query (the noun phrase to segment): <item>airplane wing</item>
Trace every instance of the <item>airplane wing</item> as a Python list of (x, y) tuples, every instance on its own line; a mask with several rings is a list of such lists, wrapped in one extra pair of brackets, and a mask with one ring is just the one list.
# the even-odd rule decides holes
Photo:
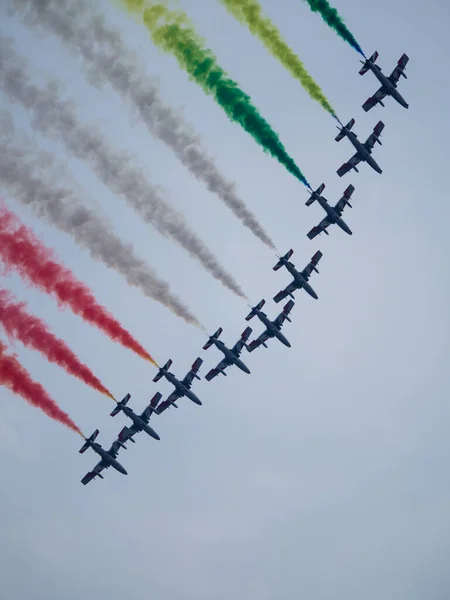
[(134, 424), (132, 424), (132, 425), (128, 427), (128, 426), (123, 427), (118, 436), (118, 439), (123, 443), (124, 443), (130, 439), (137, 433), (139, 432), (137, 428), (136, 428)]
[(248, 347), (248, 351), (251, 352), (253, 351), (261, 345), (265, 343), (271, 336), (269, 335), (267, 330), (265, 330), (259, 337), (251, 342)]
[(350, 158), (348, 162), (344, 163), (337, 171), (338, 176), (341, 177), (349, 171), (354, 167), (361, 162), (361, 159), (358, 153), (356, 153)]
[(205, 377), (206, 381), (210, 381), (218, 375), (223, 371), (224, 371), (227, 366), (229, 366), (229, 362), (225, 357), (217, 366), (209, 371)]
[(312, 258), (309, 264), (304, 268), (302, 272), (302, 276), (308, 281), (312, 272), (316, 267), (323, 255), (321, 251), (317, 251), (313, 257)]
[(107, 468), (102, 459), (101, 461), (97, 463), (93, 470), (89, 472), (82, 478), (81, 482), (84, 486), (85, 485), (95, 478), (102, 471), (106, 468)]
[(248, 326), (242, 334), (241, 337), (231, 349), (232, 353), (237, 357), (239, 357), (241, 353), (243, 348), (246, 344), (252, 332), (252, 329)]
[(342, 216), (344, 210), (355, 189), (353, 185), (349, 185), (347, 189), (344, 191), (343, 195), (334, 207), (335, 211), (337, 212), (339, 216)]
[(403, 54), (401, 58), (399, 60), (397, 65), (391, 74), (388, 78), (391, 82), (392, 84), (396, 85), (406, 66), (409, 60), (409, 57), (405, 54)]
[(121, 447), (117, 440), (115, 440), (108, 451), (111, 457), (115, 459), (118, 455), (120, 448)]
[(364, 144), (365, 148), (370, 151), (371, 150), (372, 150), (374, 146), (381, 134), (384, 128), (384, 124), (380, 121), (375, 127), (372, 133), (369, 137)]
[(141, 419), (146, 423), (148, 423), (152, 414), (156, 411), (158, 404), (162, 397), (162, 393), (156, 392), (149, 404), (140, 415)]
[(175, 389), (169, 396), (166, 400), (159, 404), (159, 405), (156, 411), (158, 415), (165, 411), (168, 408), (173, 405), (174, 402), (180, 398), (181, 398), (181, 394)]
[(193, 379), (195, 378), (197, 374), (199, 369), (203, 362), (203, 359), (199, 358), (197, 358), (193, 365), (191, 369), (181, 382), (187, 387), (190, 388), (192, 384)]
[(367, 99), (366, 102), (362, 105), (363, 111), (367, 112), (372, 108), (375, 106), (386, 97), (387, 93), (384, 88), (385, 87), (380, 87), (375, 94)]
[(294, 303), (291, 299), (286, 305), (283, 310), (274, 321), (274, 325), (276, 326), (278, 330), (281, 330), (285, 320), (286, 320), (290, 313), (294, 305)]
[(331, 224), (329, 220), (327, 215), (318, 225), (314, 227), (308, 232), (307, 237), (311, 240), (321, 233)]
[(298, 287), (295, 281), (292, 281), (285, 289), (280, 291), (273, 299), (275, 303), (277, 303), (281, 301), (296, 290), (298, 289)]

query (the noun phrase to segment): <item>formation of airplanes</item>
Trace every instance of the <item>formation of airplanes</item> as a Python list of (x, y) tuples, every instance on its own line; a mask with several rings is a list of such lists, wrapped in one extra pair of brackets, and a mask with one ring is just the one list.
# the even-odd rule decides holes
[[(299, 271), (290, 260), (294, 252), (291, 248), (284, 256), (279, 256), (273, 270), (277, 271), (284, 267), (292, 277), (292, 281), (272, 298), (276, 304), (289, 297), (281, 312), (272, 320), (262, 310), (265, 304), (264, 299), (251, 308), (245, 319), (249, 321), (255, 317), (266, 327), (259, 336), (249, 342), (253, 329), (247, 326), (236, 343), (230, 349), (220, 338), (223, 330), (220, 326), (202, 347), (205, 351), (214, 345), (223, 355), (222, 360), (206, 374), (205, 378), (209, 383), (219, 375), (227, 375), (226, 370), (234, 366), (246, 374), (250, 374), (250, 370), (241, 357), (244, 348), (250, 353), (261, 346), (267, 347), (268, 340), (276, 339), (288, 348), (292, 346), (282, 331), (285, 321), (291, 322), (290, 314), (294, 306), (294, 292), (302, 289), (315, 300), (318, 296), (309, 281), (313, 272), (319, 273), (317, 266), (323, 255), (320, 250), (316, 252), (303, 270)], [(86, 440), (79, 452), (83, 453), (90, 447), (101, 459), (91, 471), (86, 474), (81, 481), (85, 485), (96, 477), (103, 478), (102, 470), (112, 467), (124, 476), (128, 473), (117, 460), (119, 450), (127, 448), (126, 443), (130, 441), (135, 443), (134, 436), (142, 431), (155, 440), (160, 440), (159, 434), (148, 424), (153, 414), (159, 415), (171, 406), (177, 408), (176, 402), (184, 396), (199, 406), (203, 404), (191, 388), (195, 379), (202, 379), (198, 374), (204, 360), (198, 357), (182, 380), (169, 371), (173, 362), (170, 358), (163, 367), (158, 367), (158, 372), (152, 381), (156, 383), (163, 377), (175, 388), (162, 403), (162, 393), (156, 392), (147, 407), (140, 415), (127, 405), (132, 395), (127, 394), (115, 407), (111, 413), (113, 417), (122, 412), (132, 423), (123, 428), (109, 449), (105, 450), (96, 440), (99, 433), (98, 429)], [(401, 76), (407, 78), (404, 72), (409, 59), (406, 53), (402, 55), (390, 76), (384, 75), (379, 66), (375, 64), (379, 54), (375, 51), (372, 56), (364, 61), (359, 73), (363, 75), (370, 70), (382, 86), (361, 106), (366, 113), (378, 104), (384, 107), (383, 99), (391, 95), (404, 109), (409, 107), (396, 88)], [(337, 119), (340, 125), (336, 141), (341, 141), (345, 136), (356, 150), (355, 154), (336, 171), (340, 177), (352, 170), (359, 172), (357, 166), (360, 162), (366, 162), (379, 174), (383, 172), (371, 154), (376, 143), (381, 145), (380, 136), (384, 128), (384, 123), (379, 121), (366, 141), (362, 143), (352, 129), (356, 121), (353, 117), (345, 126)], [(322, 233), (329, 235), (328, 227), (335, 224), (348, 235), (352, 235), (352, 231), (342, 217), (346, 206), (352, 207), (350, 200), (355, 189), (352, 184), (347, 187), (342, 196), (333, 207), (322, 194), (326, 186), (323, 182), (315, 191), (309, 187), (311, 194), (306, 207), (316, 202), (326, 213), (325, 217), (306, 234), (310, 241)]]

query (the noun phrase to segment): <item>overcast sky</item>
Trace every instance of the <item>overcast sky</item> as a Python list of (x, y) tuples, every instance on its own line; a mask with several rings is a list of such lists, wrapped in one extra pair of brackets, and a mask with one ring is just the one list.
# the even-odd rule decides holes
[[(179, 0), (220, 63), (251, 97), (313, 186), (326, 183), (326, 196), (334, 203), (350, 182), (356, 187), (351, 209), (344, 214), (354, 236), (331, 227), (329, 236), (309, 241), (305, 233), (324, 216), (317, 205), (306, 208), (307, 190), (267, 154), (179, 69), (174, 57), (158, 52), (143, 27), (110, 1), (96, 1), (151, 75), (159, 77), (162, 97), (193, 125), (224, 174), (238, 184), (238, 191), (283, 252), (294, 248), (293, 262), (301, 269), (319, 248), (325, 256), (311, 282), (320, 300), (297, 292), (292, 320), (284, 329), (293, 346), (289, 350), (276, 341), (243, 357), (253, 374), (230, 369), (226, 378), (194, 383), (203, 407), (185, 400), (152, 421), (162, 440), (157, 442), (142, 434), (119, 456), (129, 476), (108, 469), (104, 479), (82, 486), (79, 479), (98, 461), (92, 450), (79, 456), (80, 438), (3, 388), (0, 394), (0, 442), (2, 481), (0, 496), (0, 589), (7, 600), (154, 599), (163, 600), (287, 599), (444, 600), (450, 595), (449, 443), (449, 305), (450, 301), (448, 163), (450, 77), (448, 71), (450, 6), (443, 0), (422, 3), (405, 0), (333, 0), (367, 55), (378, 49), (380, 67), (390, 73), (403, 51), (411, 58), (399, 89), (411, 106), (407, 111), (390, 99), (366, 114), (360, 106), (378, 87), (373, 75), (358, 76), (359, 56), (299, 0), (264, 0), (262, 4), (345, 122), (354, 116), (356, 133), (365, 139), (380, 118), (386, 126), (374, 155), (384, 172), (379, 176), (366, 165), (339, 180), (335, 171), (353, 152), (347, 140), (335, 144), (336, 124), (250, 33), (213, 0)], [(265, 297), (270, 318), (280, 309), (270, 299), (290, 281), (287, 272), (271, 270), (277, 259), (146, 129), (108, 85), (101, 91), (89, 84), (79, 59), (70, 54), (58, 39), (26, 27), (19, 16), (6, 17), (5, 1), (0, 12), (0, 34), (11, 36), (41, 83), (55, 76), (64, 82), (66, 96), (76, 101), (82, 121), (97, 124), (117, 148), (131, 151), (153, 181), (165, 187), (172, 203), (239, 282), (253, 304)], [(0, 91), (0, 106), (11, 110), (18, 125), (71, 170), (87, 201), (112, 220), (116, 231), (165, 279), (211, 333), (222, 325), (224, 342), (232, 345), (246, 326), (247, 304), (227, 290), (178, 247), (144, 223), (61, 145), (32, 131), (29, 114)], [(174, 373), (182, 377), (198, 355), (204, 357), (202, 376), (221, 359), (216, 348), (203, 353), (204, 333), (128, 286), (120, 275), (95, 262), (72, 239), (39, 220), (7, 194), (0, 184), (6, 203), (22, 217), (161, 364), (172, 357)], [(167, 382), (152, 383), (154, 368), (39, 292), (31, 290), (13, 274), (3, 282), (73, 348), (118, 398), (131, 392), (131, 406), (141, 412), (157, 389), (166, 395), (172, 388)], [(88, 435), (98, 426), (100, 443), (107, 447), (127, 421), (124, 415), (109, 418), (113, 403), (18, 343), (14, 347), (21, 361)], [(263, 327), (253, 320), (255, 334)]]

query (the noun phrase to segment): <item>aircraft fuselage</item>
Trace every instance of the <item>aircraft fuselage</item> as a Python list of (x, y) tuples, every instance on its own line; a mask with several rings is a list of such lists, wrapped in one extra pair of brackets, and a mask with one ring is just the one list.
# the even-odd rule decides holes
[(273, 322), (268, 319), (265, 313), (258, 311), (256, 313), (261, 322), (266, 326), (267, 332), (270, 337), (275, 337), (282, 343), (287, 347), (291, 347), (290, 343), (287, 339), (281, 332), (273, 323)]
[(213, 340), (216, 346), (224, 355), (230, 365), (234, 364), (241, 370), (246, 373), (250, 375), (250, 371), (243, 361), (233, 353), (231, 349), (226, 346), (221, 340)]
[(336, 224), (345, 232), (350, 235), (352, 235), (352, 232), (348, 226), (343, 219), (342, 219), (334, 208), (334, 207), (330, 206), (326, 199), (319, 195), (316, 195), (316, 199), (327, 214), (328, 218), (330, 222)]
[(133, 422), (136, 428), (147, 433), (148, 435), (157, 440), (161, 440), (160, 439), (159, 435), (138, 415), (130, 408), (128, 406), (124, 406), (122, 409), (126, 416), (130, 418)]
[(374, 170), (380, 174), (383, 172), (371, 155), (371, 151), (367, 149), (359, 140), (356, 135), (352, 131), (344, 130), (345, 134), (348, 138), (354, 147), (357, 151), (362, 161), (367, 162)]
[(171, 373), (165, 370), (164, 374), (165, 378), (176, 388), (178, 392), (180, 392), (182, 396), (186, 396), (188, 398), (193, 402), (199, 405), (202, 405), (202, 403), (197, 396)]
[(99, 444), (95, 442), (90, 443), (92, 449), (100, 456), (106, 465), (111, 466), (119, 472), (126, 475), (127, 472), (124, 467), (115, 459)]
[(319, 299), (316, 293), (310, 284), (306, 280), (300, 272), (288, 261), (286, 260), (285, 265), (287, 269), (292, 276), (299, 289), (303, 288), (309, 295), (315, 299)]
[(387, 94), (392, 96), (399, 104), (405, 108), (409, 108), (410, 107), (398, 91), (396, 85), (391, 82), (388, 77), (385, 76), (378, 65), (376, 65), (369, 63), (369, 67), (372, 71), (383, 87)]

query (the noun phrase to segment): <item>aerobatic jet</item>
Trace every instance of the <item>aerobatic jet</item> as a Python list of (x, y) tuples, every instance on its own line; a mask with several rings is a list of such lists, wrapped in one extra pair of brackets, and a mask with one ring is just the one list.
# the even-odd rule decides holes
[(97, 476), (103, 479), (101, 472), (111, 466), (119, 472), (127, 476), (127, 472), (125, 469), (116, 459), (120, 447), (125, 448), (124, 444), (118, 440), (114, 441), (109, 450), (105, 450), (100, 444), (95, 441), (100, 431), (97, 428), (89, 438), (85, 438), (85, 442), (79, 452), (84, 453), (88, 448), (92, 448), (101, 458), (100, 462), (98, 462), (94, 469), (86, 474), (81, 481), (85, 485)]
[(159, 415), (170, 406), (178, 407), (175, 403), (181, 397), (185, 396), (198, 405), (202, 405), (202, 403), (196, 395), (190, 390), (194, 378), (201, 380), (197, 373), (203, 361), (199, 356), (193, 364), (190, 370), (181, 382), (172, 373), (168, 371), (173, 362), (170, 358), (163, 367), (159, 368), (159, 372), (152, 380), (156, 382), (164, 376), (176, 389), (169, 395), (169, 397), (158, 406), (155, 412)]
[(321, 195), (326, 185), (322, 183), (316, 191), (312, 191), (310, 198), (306, 201), (306, 206), (310, 206), (315, 201), (317, 201), (327, 214), (323, 220), (309, 231), (307, 235), (310, 240), (314, 239), (318, 235), (323, 232), (328, 235), (327, 227), (332, 224), (336, 224), (345, 232), (352, 236), (352, 232), (348, 226), (342, 218), (342, 214), (347, 204), (351, 209), (352, 207), (349, 201), (355, 189), (353, 185), (348, 186), (343, 195), (334, 207), (329, 204), (326, 198)]
[(215, 368), (211, 369), (205, 377), (206, 381), (210, 381), (218, 375), (221, 374), (225, 376), (227, 375), (225, 371), (228, 366), (235, 365), (245, 373), (250, 374), (250, 370), (248, 368), (239, 357), (252, 331), (251, 327), (247, 327), (241, 336), (241, 337), (232, 348), (228, 348), (222, 341), (218, 339), (224, 329), (220, 328), (210, 337), (202, 349), (206, 350), (214, 345), (223, 353), (224, 357), (221, 361)]
[(158, 391), (152, 399), (150, 403), (140, 415), (136, 414), (127, 404), (131, 397), (130, 393), (126, 395), (120, 403), (119, 401), (110, 416), (114, 417), (121, 411), (132, 420), (133, 424), (129, 427), (125, 426), (118, 435), (118, 440), (124, 443), (128, 440), (135, 442), (132, 436), (139, 432), (143, 431), (156, 440), (160, 440), (159, 436), (153, 428), (148, 425), (151, 416), (154, 412), (162, 396)]
[(352, 157), (337, 170), (337, 174), (341, 177), (353, 168), (358, 173), (357, 165), (362, 161), (367, 162), (377, 173), (381, 174), (382, 170), (370, 154), (372, 154), (372, 150), (376, 142), (382, 145), (382, 144), (379, 138), (384, 128), (384, 123), (381, 121), (378, 122), (369, 138), (363, 143), (359, 141), (355, 133), (351, 130), (356, 120), (352, 118), (346, 126), (337, 127), (340, 131), (335, 140), (338, 142), (346, 136), (357, 151)]
[(285, 289), (280, 291), (273, 299), (277, 304), (279, 302), (288, 296), (294, 298), (293, 293), (295, 290), (303, 288), (309, 295), (315, 299), (318, 299), (317, 294), (308, 282), (312, 271), (318, 272), (317, 265), (323, 255), (321, 251), (317, 251), (309, 263), (300, 273), (289, 260), (293, 253), (292, 248), (284, 256), (280, 257), (278, 263), (272, 268), (275, 272), (283, 266), (287, 267), (286, 268), (293, 277), (293, 281)]
[(263, 298), (255, 307), (251, 307), (251, 312), (247, 315), (246, 320), (249, 321), (256, 315), (261, 322), (266, 326), (266, 330), (256, 339), (251, 342), (247, 349), (250, 353), (261, 345), (267, 348), (266, 341), (271, 338), (276, 338), (287, 347), (291, 347), (290, 343), (285, 336), (280, 332), (285, 320), (291, 322), (289, 315), (295, 303), (291, 300), (284, 306), (283, 310), (274, 321), (270, 321), (265, 313), (261, 311), (266, 301)]
[(393, 71), (388, 77), (384, 75), (380, 67), (374, 64), (379, 55), (377, 51), (372, 56), (364, 61), (359, 61), (364, 65), (358, 73), (363, 76), (367, 71), (371, 70), (382, 85), (374, 95), (369, 98), (361, 107), (367, 112), (376, 105), (379, 104), (384, 107), (383, 100), (386, 96), (391, 96), (402, 106), (407, 109), (410, 107), (397, 90), (397, 84), (401, 76), (408, 79), (404, 72), (406, 66), (410, 58), (405, 54), (402, 55)]

